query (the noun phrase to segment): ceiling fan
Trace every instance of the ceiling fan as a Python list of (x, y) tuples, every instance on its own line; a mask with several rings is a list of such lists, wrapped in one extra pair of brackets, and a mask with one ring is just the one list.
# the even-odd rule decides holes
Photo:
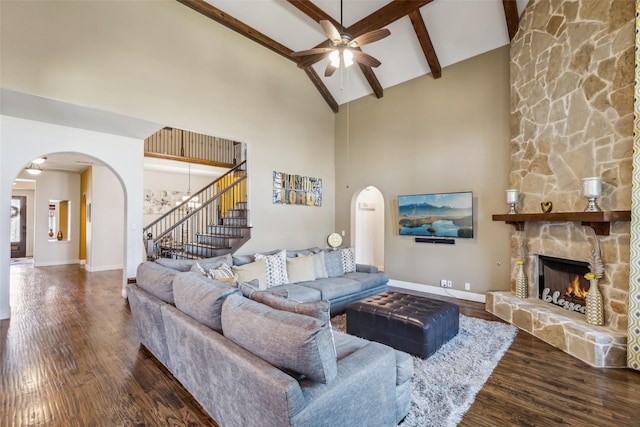
[[(391, 34), (389, 30), (384, 28), (371, 31), (354, 38), (352, 35), (345, 32), (339, 32), (337, 28), (328, 20), (320, 20), (319, 22), (332, 47), (321, 47), (295, 52), (291, 55), (295, 57), (305, 57), (299, 62), (299, 67), (306, 68), (321, 60), (329, 57), (330, 61), (325, 70), (324, 77), (330, 77), (342, 64), (346, 67), (352, 65), (354, 61), (370, 67), (377, 67), (382, 64), (379, 60), (361, 51), (360, 47), (374, 42), (383, 39)], [(342, 22), (342, 0), (341, 2), (341, 14), (340, 25), (343, 29)]]

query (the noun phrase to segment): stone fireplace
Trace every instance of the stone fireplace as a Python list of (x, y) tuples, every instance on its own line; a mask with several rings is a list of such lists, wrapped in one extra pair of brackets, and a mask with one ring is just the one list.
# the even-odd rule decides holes
[[(511, 43), (511, 160), (510, 187), (520, 190), (519, 212), (541, 214), (541, 204), (552, 201), (554, 212), (582, 212), (587, 204), (581, 190), (581, 178), (598, 175), (603, 181), (603, 195), (597, 202), (605, 211), (629, 211), (631, 204), (633, 134), (634, 2), (578, 0), (530, 0), (521, 18), (519, 30)], [(593, 366), (602, 367), (626, 367), (626, 338), (628, 318), (630, 254), (630, 221), (613, 221), (607, 234), (571, 219), (563, 221), (528, 220), (513, 232), (511, 239), (511, 267), (515, 270), (515, 259), (524, 259), (530, 297), (522, 300), (514, 295), (515, 280), (511, 282), (512, 291), (488, 292), (486, 306), (488, 311)], [(550, 304), (539, 298), (540, 257), (549, 257), (587, 263), (593, 250), (600, 251), (605, 268), (604, 274), (599, 283), (605, 302), (605, 326), (588, 325), (583, 314)]]

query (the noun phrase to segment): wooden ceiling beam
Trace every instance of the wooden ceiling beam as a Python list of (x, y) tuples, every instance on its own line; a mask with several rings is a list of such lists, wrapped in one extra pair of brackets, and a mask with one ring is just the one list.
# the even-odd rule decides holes
[(502, 0), (504, 10), (507, 27), (510, 41), (514, 38), (518, 29), (519, 23), (519, 17), (518, 15), (517, 4), (515, 0)]
[[(294, 52), (290, 49), (231, 16), (216, 8), (210, 4), (202, 0), (177, 0), (177, 1), (199, 13), (265, 47), (278, 54), (298, 64), (299, 59), (290, 55)], [(338, 104), (315, 71), (306, 69), (304, 70), (334, 113), (338, 113)]]
[(309, 67), (304, 69), (304, 71), (320, 93), (334, 113), (338, 113), (339, 107), (336, 101), (313, 68)]
[(394, 0), (376, 11), (347, 28), (346, 31), (355, 38), (367, 32), (382, 28), (392, 23), (414, 11), (418, 10), (422, 7), (432, 2), (434, 0)]
[[(340, 31), (345, 31), (341, 24), (309, 0), (286, 0), (294, 7), (316, 22), (323, 20), (328, 20)], [(377, 98), (383, 98), (383, 89), (375, 73), (371, 67), (358, 62), (359, 67)], [(331, 45), (328, 40), (315, 47), (327, 47)], [(315, 63), (316, 56), (306, 58), (308, 62)], [(305, 63), (304, 59), (302, 59), (300, 64), (304, 67)]]
[(408, 15), (424, 54), (431, 71), (433, 78), (436, 79), (441, 77), (441, 66), (438, 59), (427, 29), (421, 14), (419, 10), (414, 10)]

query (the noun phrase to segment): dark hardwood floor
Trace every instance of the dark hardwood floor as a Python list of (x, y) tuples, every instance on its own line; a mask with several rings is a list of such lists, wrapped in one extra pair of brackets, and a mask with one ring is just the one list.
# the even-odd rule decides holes
[[(11, 270), (12, 319), (0, 321), (0, 356), (1, 360), (0, 397), (1, 403), (0, 426), (192, 426), (215, 425), (213, 421), (170, 374), (139, 344), (127, 302), (120, 297), (122, 275), (120, 271), (88, 273), (77, 265), (35, 268), (29, 265), (12, 265)], [(516, 338), (459, 425), (469, 426), (640, 426), (640, 372), (624, 369), (595, 369), (522, 331)], [(464, 315), (493, 320), (498, 319), (484, 311), (484, 304), (455, 300)]]

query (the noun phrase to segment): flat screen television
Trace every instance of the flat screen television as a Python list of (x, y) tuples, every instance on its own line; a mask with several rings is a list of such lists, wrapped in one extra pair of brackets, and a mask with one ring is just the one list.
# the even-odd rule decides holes
[(411, 195), (398, 195), (398, 209), (399, 235), (422, 236), (450, 238), (474, 238), (473, 205), (473, 192), (453, 192), (451, 193), (442, 193)]

